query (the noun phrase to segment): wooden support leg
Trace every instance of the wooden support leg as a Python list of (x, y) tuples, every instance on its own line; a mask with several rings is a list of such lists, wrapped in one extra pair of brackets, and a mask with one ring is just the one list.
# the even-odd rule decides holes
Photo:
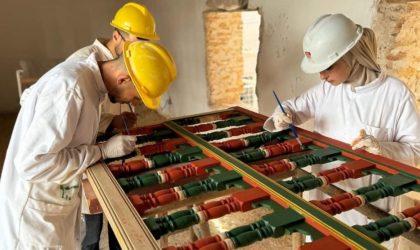
[(206, 223), (201, 223), (192, 227), (192, 230), (197, 239), (199, 239), (209, 237), (211, 236), (210, 231), (210, 227), (208, 222), (204, 222)]
[[(210, 231), (209, 223), (207, 222), (203, 223), (201, 223), (197, 225), (190, 227), (190, 236), (192, 241), (196, 241), (196, 240), (204, 238), (209, 237), (211, 236)], [(192, 206), (188, 206), (188, 208), (192, 208)]]
[(303, 244), (303, 243), (305, 236), (298, 232), (294, 232), (296, 233), (292, 233), (292, 249), (295, 250), (299, 249)]
[[(159, 240), (160, 249), (161, 248), (163, 248), (168, 246), (168, 235), (163, 235)], [(168, 215), (168, 212), (163, 212), (158, 214), (154, 217), (162, 217)]]
[[(299, 248), (303, 245), (305, 237), (304, 235), (298, 232), (294, 232), (296, 233), (292, 233), (292, 249), (294, 250), (301, 249)], [(298, 195), (302, 198), (303, 197), (303, 193), (299, 193)]]

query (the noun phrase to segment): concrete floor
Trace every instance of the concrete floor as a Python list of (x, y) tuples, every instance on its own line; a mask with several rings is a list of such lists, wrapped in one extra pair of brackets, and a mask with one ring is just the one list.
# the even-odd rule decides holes
[(0, 173), (1, 173), (3, 166), (4, 160), (12, 131), (17, 115), (18, 114), (0, 114)]

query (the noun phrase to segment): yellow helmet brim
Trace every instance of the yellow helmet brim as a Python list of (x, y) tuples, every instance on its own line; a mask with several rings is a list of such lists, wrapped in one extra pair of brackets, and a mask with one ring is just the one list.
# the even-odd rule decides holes
[(123, 50), (123, 56), (125, 65), (128, 73), (139, 95), (146, 106), (151, 109), (158, 109), (160, 102), (160, 96), (165, 93), (176, 76), (176, 66), (169, 52), (163, 47), (154, 43), (146, 41), (128, 42), (128, 41), (124, 43)]

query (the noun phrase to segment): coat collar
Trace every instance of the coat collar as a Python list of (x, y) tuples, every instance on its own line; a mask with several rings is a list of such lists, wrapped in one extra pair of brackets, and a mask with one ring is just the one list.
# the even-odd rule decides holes
[(92, 53), (88, 56), (87, 61), (87, 62), (90, 68), (91, 68), (95, 78), (95, 83), (98, 90), (99, 98), (100, 102), (102, 102), (105, 98), (105, 97), (108, 92), (108, 90), (107, 90), (101, 74), (100, 68), (99, 67), (97, 57), (99, 56), (95, 53)]

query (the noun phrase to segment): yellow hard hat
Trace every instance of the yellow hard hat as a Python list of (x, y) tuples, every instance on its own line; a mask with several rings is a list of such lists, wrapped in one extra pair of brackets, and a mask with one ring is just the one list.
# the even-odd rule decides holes
[(159, 40), (159, 36), (155, 33), (155, 21), (152, 15), (147, 8), (142, 5), (133, 2), (129, 2), (119, 9), (115, 15), (114, 19), (111, 21), (110, 25), (116, 28), (126, 32), (132, 34), (137, 37), (144, 39), (151, 40)]
[(163, 47), (154, 43), (146, 41), (140, 41), (132, 42), (126, 41), (124, 45), (123, 53), (125, 65), (133, 83), (143, 102), (149, 109), (156, 109), (159, 107), (161, 94), (165, 93), (176, 76), (176, 66), (173, 59), (167, 50)]

